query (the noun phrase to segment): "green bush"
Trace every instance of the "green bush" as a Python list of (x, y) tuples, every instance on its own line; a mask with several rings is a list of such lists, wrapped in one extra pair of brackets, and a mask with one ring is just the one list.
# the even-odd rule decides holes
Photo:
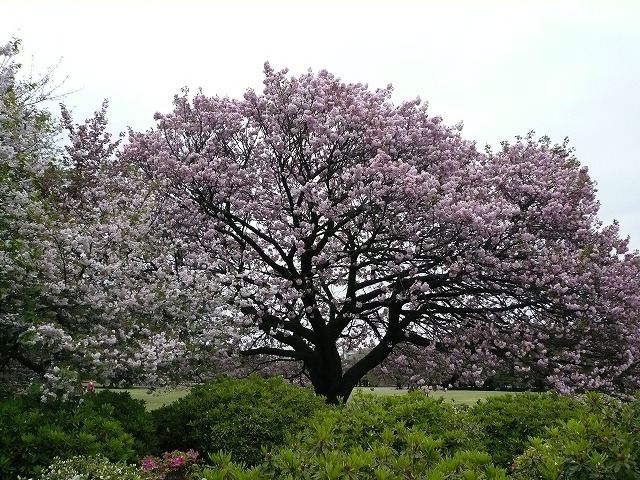
[[(422, 392), (399, 396), (379, 397), (358, 393), (345, 405), (323, 409), (316, 413), (307, 427), (302, 430), (285, 445), (265, 453), (265, 462), (249, 471), (231, 463), (229, 458), (219, 456), (212, 458), (215, 468), (203, 471), (201, 477), (210, 480), (230, 478), (263, 479), (323, 478), (328, 479), (424, 479), (435, 480), (446, 479), (506, 479), (506, 471), (493, 465), (489, 454), (473, 449), (473, 445), (479, 445), (473, 427), (467, 420), (466, 412), (440, 400), (425, 398)], [(450, 437), (466, 430), (456, 443)], [(225, 471), (227, 476), (221, 476), (220, 471)], [(237, 476), (240, 471), (245, 477)]]
[(209, 465), (201, 469), (191, 478), (201, 480), (269, 480), (273, 479), (286, 480), (300, 479), (357, 480), (508, 480), (506, 470), (494, 466), (489, 455), (483, 452), (462, 450), (450, 456), (443, 455), (440, 442), (421, 432), (410, 432), (406, 435), (394, 436), (393, 442), (399, 446), (395, 447), (382, 443), (377, 443), (366, 448), (355, 448), (347, 450), (326, 449), (317, 453), (308, 445), (297, 445), (293, 448), (282, 448), (268, 457), (267, 461), (260, 465), (250, 468), (231, 462), (231, 456), (220, 453), (211, 455)]
[(429, 480), (498, 479), (507, 480), (506, 471), (493, 465), (489, 454), (468, 448), (472, 443), (473, 433), (465, 436), (469, 440), (463, 448), (448, 441), (449, 435), (466, 426), (466, 414), (449, 404), (428, 398), (420, 393), (394, 397), (378, 397), (358, 393), (345, 405), (323, 409), (317, 412), (308, 425), (283, 446), (264, 452), (264, 462), (249, 469), (231, 461), (231, 456), (220, 453), (210, 456), (210, 465), (199, 472), (198, 478), (209, 480), (238, 479), (255, 480), (312, 478), (327, 479), (425, 479)]
[(382, 433), (390, 429), (394, 431), (402, 431), (413, 429), (428, 432), (428, 434), (441, 440), (443, 452), (448, 453), (460, 449), (475, 449), (483, 446), (478, 440), (478, 429), (468, 421), (462, 406), (455, 406), (442, 400), (424, 396), (422, 392), (418, 391), (399, 396), (378, 396), (356, 392), (346, 405), (324, 409), (317, 413), (311, 424), (315, 429), (319, 423), (330, 429), (345, 449), (370, 444), (380, 439)]
[(111, 463), (107, 458), (98, 455), (86, 457), (82, 456), (78, 456), (67, 459), (62, 459), (56, 458), (52, 464), (43, 470), (44, 471), (33, 480), (91, 480), (95, 479), (106, 480), (144, 480), (140, 467), (133, 465), (129, 465), (123, 462)]
[(576, 399), (569, 397), (550, 394), (526, 393), (521, 393), (514, 395), (508, 394), (488, 398), (471, 407), (468, 412), (470, 420), (477, 425), (482, 442), (487, 452), (491, 454), (494, 464), (505, 467), (511, 465), (515, 457), (523, 452), (527, 448), (529, 437), (539, 436), (544, 432), (546, 427), (552, 427), (572, 418), (577, 418), (584, 410), (584, 406)]
[(261, 447), (266, 446), (270, 448), (283, 443), (287, 435), (302, 428), (311, 414), (324, 406), (324, 399), (315, 396), (312, 390), (290, 385), (280, 378), (262, 378), (253, 376), (246, 379), (234, 379), (222, 377), (203, 385), (195, 386), (185, 397), (152, 412), (156, 424), (160, 449), (165, 451), (194, 449), (205, 455), (223, 450), (232, 454), (234, 461), (254, 464), (262, 460)]
[[(459, 479), (506, 479), (506, 471), (493, 465), (489, 453), (462, 449), (455, 451), (448, 450), (443, 439), (418, 426), (407, 427), (402, 421), (390, 426), (383, 424), (383, 430), (378, 434), (368, 437), (366, 442), (358, 443), (352, 441), (352, 435), (336, 423), (334, 415), (322, 415), (300, 434), (293, 443), (268, 454), (265, 462), (261, 466), (262, 478), (279, 478), (372, 479), (421, 479), (430, 480)], [(345, 416), (350, 416), (352, 412), (346, 411)], [(347, 417), (346, 424), (352, 423)]]
[[(270, 480), (277, 477), (269, 476), (266, 472), (264, 466), (258, 466), (248, 467), (243, 463), (236, 463), (231, 461), (231, 454), (222, 452), (219, 452), (209, 455), (209, 464), (195, 469), (193, 473), (189, 478), (193, 480)], [(299, 477), (289, 477), (288, 480), (292, 480)]]
[(53, 462), (56, 457), (64, 459), (79, 455), (91, 456), (101, 454), (113, 461), (135, 461), (139, 458), (135, 451), (135, 442), (131, 434), (127, 433), (120, 422), (114, 418), (113, 406), (109, 404), (96, 405), (89, 399), (81, 403), (75, 402), (50, 401), (42, 404), (33, 394), (0, 400), (0, 479), (13, 479), (20, 475), (32, 475)]
[(595, 479), (640, 480), (640, 392), (634, 402), (624, 403), (592, 393), (585, 396), (586, 408), (578, 418), (569, 420), (560, 426), (546, 429), (544, 435), (531, 439), (531, 446), (515, 460), (514, 478), (523, 480), (538, 479), (552, 480), (565, 479), (588, 480)]
[(475, 450), (484, 450), (484, 444), (479, 441), (481, 433), (477, 424), (467, 413), (468, 407), (464, 405), (457, 405), (445, 402), (442, 398), (438, 399), (426, 397), (419, 391), (406, 396), (393, 397), (397, 400), (392, 405), (390, 412), (396, 419), (409, 427), (417, 427), (442, 440), (445, 452), (454, 452), (462, 449)]
[[(150, 453), (158, 450), (158, 443), (154, 420), (152, 414), (146, 410), (145, 401), (132, 398), (129, 392), (123, 392), (107, 390), (101, 390), (96, 393), (85, 395), (85, 401), (93, 404), (96, 409), (104, 411), (108, 410), (112, 418), (120, 422), (125, 432), (130, 433), (134, 440), (134, 449), (137, 455), (141, 457)], [(105, 406), (111, 405), (111, 408)]]

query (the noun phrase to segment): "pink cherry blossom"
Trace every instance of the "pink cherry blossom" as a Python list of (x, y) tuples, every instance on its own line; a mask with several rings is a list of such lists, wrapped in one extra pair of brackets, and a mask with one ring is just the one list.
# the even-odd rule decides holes
[[(461, 126), (447, 127), (418, 100), (393, 105), (390, 87), (374, 91), (361, 84), (345, 84), (325, 70), (294, 77), (265, 65), (264, 92), (247, 91), (241, 100), (185, 93), (175, 98), (173, 113), (155, 115), (159, 127), (146, 133), (132, 133), (121, 159), (126, 165), (138, 167), (158, 189), (158, 226), (189, 252), (190, 266), (218, 283), (218, 297), (224, 299), (242, 331), (238, 347), (263, 364), (280, 359), (299, 366), (298, 374), (307, 375), (317, 392), (332, 401), (346, 397), (365, 373), (402, 353), (411, 360), (406, 367), (421, 378), (436, 375), (439, 382), (482, 382), (508, 364), (522, 377), (534, 376), (561, 390), (580, 388), (626, 391), (638, 385), (638, 258), (618, 236), (617, 225), (600, 225), (594, 185), (569, 148), (529, 134), (495, 151), (480, 152), (460, 135)], [(356, 361), (345, 361), (355, 351), (363, 352)]]
[[(557, 145), (532, 133), (483, 153), (461, 135), (461, 125), (447, 126), (418, 99), (394, 105), (390, 86), (375, 91), (362, 84), (346, 84), (325, 70), (294, 76), (265, 64), (264, 92), (249, 90), (239, 100), (186, 91), (175, 97), (172, 113), (156, 113), (157, 128), (114, 139), (107, 129), (107, 103), (84, 123), (76, 124), (64, 106), (58, 123), (38, 103), (51, 96), (45, 83), (20, 81), (15, 43), (0, 48), (0, 94), (5, 108), (0, 112), (0, 165), (6, 174), (0, 182), (0, 316), (3, 378), (44, 379), (43, 398), (70, 390), (90, 378), (104, 385), (134, 383), (157, 385), (207, 378), (216, 372), (239, 373), (260, 369), (310, 383), (331, 402), (347, 398), (358, 381), (375, 368), (429, 385), (482, 384), (505, 370), (531, 384), (538, 382), (562, 392), (589, 389), (625, 393), (640, 387), (640, 259), (619, 236), (617, 224), (601, 225), (594, 183), (566, 142)], [(55, 141), (62, 129), (70, 138), (63, 150)]]

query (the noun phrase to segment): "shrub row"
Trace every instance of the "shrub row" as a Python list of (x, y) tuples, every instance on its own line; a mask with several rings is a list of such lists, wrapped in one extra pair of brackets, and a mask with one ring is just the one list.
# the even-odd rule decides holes
[[(194, 387), (187, 396), (150, 414), (144, 410), (144, 404), (125, 393), (104, 392), (88, 394), (80, 404), (40, 403), (35, 396), (0, 399), (0, 478), (34, 475), (44, 479), (73, 478), (101, 478), (158, 479), (160, 472), (175, 479), (288, 479), (307, 478), (330, 479), (532, 479), (593, 478), (640, 479), (640, 399), (624, 403), (592, 393), (578, 399), (547, 394), (523, 394), (492, 397), (469, 408), (426, 397), (420, 393), (385, 397), (357, 394), (344, 406), (327, 406), (309, 390), (287, 385), (282, 379), (253, 378), (242, 380), (219, 378), (205, 385)], [(181, 454), (194, 448), (200, 452), (199, 460), (193, 452)], [(161, 451), (174, 451), (162, 458)]]

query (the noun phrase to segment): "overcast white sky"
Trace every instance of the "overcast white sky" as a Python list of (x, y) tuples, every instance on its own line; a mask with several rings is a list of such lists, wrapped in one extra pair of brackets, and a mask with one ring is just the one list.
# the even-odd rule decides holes
[(170, 112), (172, 97), (183, 85), (209, 93), (239, 97), (249, 87), (260, 90), (264, 60), (277, 69), (288, 67), (293, 75), (325, 68), (348, 82), (366, 82), (373, 88), (394, 84), (396, 102), (418, 96), (429, 102), (431, 115), (441, 115), (448, 124), (464, 121), (464, 137), (497, 147), (501, 141), (532, 130), (560, 142), (568, 135), (581, 163), (588, 166), (598, 185), (602, 221), (620, 220), (622, 236), (631, 235), (631, 248), (640, 248), (640, 21), (640, 0), (578, 1), (374, 1), (187, 1), (64, 1), (0, 0), (0, 43), (18, 36), (23, 42), (22, 62), (40, 71), (61, 61), (57, 70), (59, 78), (68, 77), (62, 90), (77, 91), (64, 100), (74, 110), (78, 121), (92, 114), (106, 97), (110, 102), (110, 121), (114, 130), (145, 130), (154, 125), (152, 117), (156, 111)]

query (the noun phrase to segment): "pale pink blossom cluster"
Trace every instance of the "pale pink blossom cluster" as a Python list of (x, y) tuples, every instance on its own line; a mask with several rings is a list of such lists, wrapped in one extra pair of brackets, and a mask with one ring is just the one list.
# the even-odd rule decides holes
[[(199, 341), (191, 337), (199, 332), (203, 316), (212, 320), (219, 312), (216, 291), (207, 273), (180, 264), (189, 254), (165, 232), (155, 227), (158, 203), (153, 187), (117, 160), (120, 139), (114, 141), (107, 130), (106, 101), (97, 113), (79, 126), (64, 107), (58, 123), (39, 104), (48, 97), (47, 78), (34, 82), (21, 81), (17, 75), (19, 65), (13, 61), (19, 45), (11, 43), (0, 50), (0, 171), (0, 268), (0, 376), (14, 384), (38, 378), (43, 382), (43, 399), (62, 392), (67, 396), (78, 390), (79, 381), (91, 378), (101, 384), (163, 384), (189, 378), (191, 370), (187, 346), (197, 354)], [(207, 347), (213, 359), (223, 334), (211, 335)], [(56, 145), (56, 138), (64, 130), (70, 138), (63, 150)]]
[[(460, 136), (461, 126), (447, 127), (418, 100), (393, 105), (390, 88), (373, 91), (363, 84), (346, 84), (325, 71), (293, 77), (266, 64), (263, 94), (249, 90), (241, 100), (205, 96), (202, 92), (177, 96), (171, 114), (156, 113), (157, 130), (132, 134), (121, 158), (146, 174), (163, 200), (157, 221), (188, 251), (190, 265), (218, 278), (225, 296), (240, 312), (236, 323), (245, 329), (244, 354), (297, 361), (317, 390), (331, 400), (347, 396), (360, 378), (395, 351), (412, 353), (406, 368), (428, 379), (437, 370), (439, 377), (480, 384), (509, 363), (517, 375), (540, 378), (559, 389), (589, 388), (626, 390), (638, 386), (638, 258), (618, 236), (617, 225), (603, 227), (598, 220), (594, 185), (566, 143), (557, 145), (529, 134), (498, 150), (481, 152)], [(355, 363), (344, 363), (345, 353), (374, 343)]]
[[(265, 65), (264, 92), (247, 91), (241, 100), (184, 93), (175, 97), (172, 113), (156, 113), (157, 128), (143, 133), (130, 132), (124, 147), (107, 132), (106, 105), (82, 125), (76, 125), (64, 107), (59, 124), (70, 136), (62, 155), (52, 146), (57, 125), (30, 103), (12, 102), (0, 118), (0, 161), (9, 174), (0, 183), (1, 339), (13, 356), (3, 358), (3, 371), (24, 367), (62, 385), (62, 376), (108, 384), (160, 384), (261, 369), (309, 381), (331, 401), (347, 397), (364, 374), (380, 366), (427, 385), (481, 384), (506, 370), (530, 383), (541, 382), (561, 390), (592, 389), (622, 392), (640, 387), (640, 257), (619, 236), (617, 224), (602, 226), (593, 182), (567, 146), (531, 134), (482, 152), (461, 136), (461, 125), (447, 126), (418, 99), (395, 105), (391, 100), (392, 87), (373, 90), (362, 84), (346, 84), (326, 71), (293, 76)], [(4, 48), (6, 62), (0, 65), (0, 96), (16, 86), (15, 67)], [(16, 135), (15, 118), (26, 135)]]

